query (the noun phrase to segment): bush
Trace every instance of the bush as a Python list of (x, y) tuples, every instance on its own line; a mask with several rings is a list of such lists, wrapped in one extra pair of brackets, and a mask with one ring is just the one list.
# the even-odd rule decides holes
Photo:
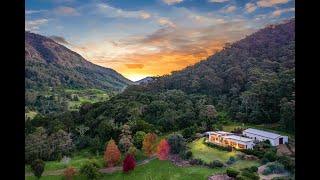
[(225, 162), (229, 165), (230, 165), (236, 162), (236, 158), (232, 156), (231, 156), (227, 162)]
[(45, 164), (45, 162), (40, 159), (39, 159), (35, 160), (35, 161), (31, 163), (31, 169), (34, 175), (39, 179), (41, 176), (44, 170)]
[(201, 159), (192, 159), (190, 162), (191, 165), (204, 165), (205, 164), (203, 160)]
[(208, 164), (209, 167), (212, 168), (223, 167), (224, 165), (222, 162), (218, 160), (215, 160)]
[(268, 163), (270, 161), (266, 158), (262, 158), (261, 160), (261, 164), (263, 164), (263, 165)]
[(265, 153), (263, 157), (267, 159), (269, 160), (267, 161), (274, 162), (277, 158), (277, 157), (276, 153), (272, 151), (269, 151)]
[(136, 157), (137, 149), (133, 144), (128, 150), (128, 152), (126, 153), (133, 155), (135, 157)]
[(282, 156), (278, 157), (277, 161), (282, 164), (285, 168), (286, 169), (291, 172), (293, 172), (295, 168), (295, 162), (290, 158), (286, 156)]
[(98, 163), (93, 162), (89, 162), (85, 164), (80, 168), (80, 173), (83, 175), (87, 177), (87, 179), (93, 180), (98, 179), (101, 177), (101, 173), (98, 171), (99, 167), (97, 164)]
[(225, 151), (231, 152), (232, 151), (232, 147), (231, 146), (223, 147), (225, 146), (220, 146), (210, 142), (204, 142), (204, 144), (210, 147)]
[(263, 172), (264, 175), (273, 174), (280, 174), (286, 171), (285, 170), (285, 169), (283, 165), (279, 163), (274, 163), (267, 165), (266, 169)]
[(229, 177), (233, 177), (233, 178), (237, 177), (237, 176), (240, 172), (234, 169), (228, 168), (226, 171), (226, 172)]
[(192, 152), (190, 151), (185, 151), (180, 153), (180, 157), (185, 160), (190, 159), (192, 156)]
[(63, 173), (66, 179), (68, 180), (72, 180), (74, 175), (76, 174), (76, 169), (73, 167), (69, 167), (65, 169)]
[(174, 135), (170, 135), (167, 140), (170, 146), (170, 152), (174, 154), (180, 154), (178, 153), (182, 152), (186, 150), (186, 141), (183, 137), (182, 135), (178, 134), (172, 134)]
[(245, 170), (241, 172), (241, 176), (245, 178), (246, 179), (255, 180), (259, 180), (260, 179), (258, 174), (256, 173)]
[(145, 132), (141, 131), (137, 131), (134, 136), (133, 139), (133, 144), (139, 149), (143, 148), (142, 147), (142, 143), (146, 134)]

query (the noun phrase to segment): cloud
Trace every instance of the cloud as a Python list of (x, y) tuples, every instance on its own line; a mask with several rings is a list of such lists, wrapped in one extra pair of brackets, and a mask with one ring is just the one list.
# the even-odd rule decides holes
[(40, 26), (41, 26), (48, 23), (49, 20), (47, 19), (42, 18), (44, 19), (28, 20), (26, 20), (25, 25), (25, 30), (34, 32), (38, 32), (36, 31), (39, 30)]
[(222, 3), (230, 1), (228, 0), (208, 0), (208, 2), (217, 3)]
[(294, 12), (295, 10), (295, 8), (288, 8), (284, 9), (280, 9), (276, 10), (273, 12), (272, 12), (271, 16), (273, 17), (277, 17), (281, 16), (281, 14), (289, 12)]
[(47, 10), (26, 10), (25, 13), (27, 15), (34, 14), (38, 13), (47, 12)]
[(169, 5), (177, 4), (182, 2), (184, 0), (163, 0), (163, 2)]
[(159, 24), (164, 26), (175, 27), (176, 25), (171, 21), (167, 18), (159, 18), (158, 21)]
[(141, 69), (145, 66), (143, 64), (124, 64), (130, 69)]
[(129, 11), (118, 8), (113, 7), (105, 3), (101, 3), (94, 5), (94, 8), (90, 10), (94, 13), (102, 15), (106, 17), (113, 18), (130, 18), (145, 19), (149, 19), (151, 16), (151, 14), (145, 11), (139, 10), (141, 11)]
[(238, 8), (235, 6), (229, 6), (224, 8), (220, 11), (224, 13), (229, 13), (233, 12)]
[(275, 5), (288, 3), (290, 1), (288, 0), (259, 0), (257, 3), (258, 6), (261, 7), (271, 7)]
[(58, 36), (50, 36), (49, 38), (53, 40), (58, 43), (67, 45), (71, 45), (70, 44), (64, 37)]
[(77, 16), (81, 14), (74, 8), (65, 6), (61, 6), (56, 8), (53, 11), (54, 13), (58, 15), (71, 16)]
[(245, 8), (246, 12), (250, 13), (254, 12), (257, 8), (257, 6), (253, 3), (247, 3), (245, 6)]
[(146, 12), (141, 12), (140, 15), (142, 19), (149, 19), (151, 16), (152, 15)]

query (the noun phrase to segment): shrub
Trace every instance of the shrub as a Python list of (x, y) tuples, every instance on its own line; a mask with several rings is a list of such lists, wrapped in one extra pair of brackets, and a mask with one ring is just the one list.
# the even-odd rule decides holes
[(124, 160), (123, 163), (123, 171), (126, 172), (130, 171), (134, 169), (136, 164), (134, 157), (130, 154), (128, 154)]
[(293, 172), (295, 168), (295, 162), (290, 158), (286, 156), (279, 156), (277, 160), (278, 162), (282, 164), (285, 168), (286, 169), (291, 172)]
[(231, 152), (232, 151), (232, 147), (231, 146), (223, 147), (225, 146), (220, 146), (210, 142), (204, 142), (204, 144), (210, 147), (225, 151)]
[(170, 146), (170, 152), (174, 154), (179, 154), (181, 152), (186, 150), (186, 141), (183, 137), (182, 135), (178, 134), (173, 134), (168, 137), (168, 142)]
[(285, 169), (283, 165), (279, 163), (275, 162), (277, 163), (274, 163), (267, 165), (266, 169), (263, 172), (264, 175), (273, 174), (279, 174), (285, 172)]
[(271, 162), (275, 161), (277, 158), (276, 153), (272, 151), (269, 151), (265, 153), (263, 157), (267, 159)]
[(99, 167), (95, 162), (89, 162), (85, 164), (80, 168), (80, 173), (83, 175), (87, 177), (87, 179), (93, 180), (98, 179), (101, 177), (101, 173), (98, 171)]
[(229, 165), (230, 165), (236, 162), (236, 158), (232, 156), (231, 156), (227, 162), (225, 162)]
[(234, 169), (228, 168), (226, 171), (226, 172), (229, 177), (233, 177), (233, 178), (237, 177), (237, 176), (240, 172)]
[(69, 167), (65, 169), (63, 173), (66, 179), (68, 180), (72, 180), (74, 175), (76, 174), (76, 169), (73, 167)]
[(44, 170), (45, 164), (45, 162), (40, 159), (39, 159), (35, 160), (35, 161), (31, 163), (31, 169), (34, 175), (39, 179), (41, 176)]
[(203, 160), (201, 159), (192, 159), (190, 162), (191, 165), (204, 165), (205, 164)]
[(249, 169), (247, 170), (253, 173), (257, 172), (258, 171), (258, 167), (256, 166), (252, 166), (246, 169)]
[(209, 167), (212, 168), (223, 167), (224, 165), (222, 162), (218, 160), (215, 160), (208, 164)]
[(255, 180), (259, 180), (260, 179), (258, 174), (256, 173), (245, 170), (241, 172), (241, 176), (245, 178), (246, 179)]
[(261, 164), (263, 164), (263, 165), (268, 163), (270, 161), (266, 158), (262, 158), (261, 160)]
[(192, 152), (190, 151), (183, 151), (185, 152), (181, 152), (180, 155), (181, 158), (186, 160), (191, 158), (192, 156)]

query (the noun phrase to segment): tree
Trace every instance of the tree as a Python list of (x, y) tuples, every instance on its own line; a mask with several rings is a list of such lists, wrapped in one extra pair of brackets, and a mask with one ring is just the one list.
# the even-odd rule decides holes
[(74, 167), (70, 166), (71, 167), (66, 168), (63, 173), (66, 179), (68, 180), (72, 180), (74, 175), (76, 174), (76, 169)]
[(56, 159), (61, 157), (64, 155), (69, 155), (72, 150), (74, 147), (73, 140), (72, 142), (71, 134), (66, 132), (62, 130), (59, 130), (59, 131), (50, 135), (48, 140), (50, 149), (48, 149), (52, 152), (50, 156), (51, 158), (49, 159)]
[(154, 133), (147, 133), (143, 141), (143, 145), (142, 149), (144, 150), (145, 155), (149, 156), (150, 157), (155, 152), (156, 148), (157, 135)]
[(136, 164), (134, 156), (130, 154), (127, 154), (127, 155), (123, 162), (123, 171), (126, 172), (127, 172), (134, 169)]
[(127, 152), (129, 148), (133, 145), (132, 142), (132, 138), (130, 128), (130, 126), (125, 124), (124, 126), (123, 124), (122, 133), (120, 134), (119, 147), (122, 152)]
[(168, 157), (170, 151), (170, 147), (167, 141), (168, 140), (162, 139), (158, 145), (157, 150), (157, 155), (160, 161), (161, 160), (166, 160)]
[(176, 154), (177, 154), (186, 150), (186, 141), (181, 134), (173, 134), (169, 136), (168, 140), (169, 146), (170, 144), (170, 149), (171, 153)]
[(25, 145), (25, 159), (27, 163), (29, 163), (37, 159), (41, 159), (47, 157), (48, 157), (49, 153), (48, 148), (47, 135), (45, 129), (42, 127), (38, 127), (35, 132), (26, 136)]
[(39, 159), (35, 160), (33, 163), (32, 161), (31, 168), (31, 169), (34, 175), (35, 175), (39, 180), (44, 170), (45, 165), (44, 161), (40, 160), (42, 159)]
[(104, 158), (105, 161), (108, 167), (111, 167), (118, 163), (120, 159), (121, 154), (114, 140), (112, 138), (108, 143), (105, 151)]
[(133, 142), (135, 146), (139, 149), (143, 148), (142, 147), (142, 143), (146, 134), (145, 132), (141, 131), (137, 131), (135, 135), (134, 136), (133, 140), (134, 140)]

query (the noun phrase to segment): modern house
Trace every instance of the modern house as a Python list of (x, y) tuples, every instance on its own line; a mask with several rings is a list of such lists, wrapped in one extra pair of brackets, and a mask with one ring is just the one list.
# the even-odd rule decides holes
[(229, 146), (233, 147), (237, 149), (252, 149), (254, 145), (254, 140), (252, 139), (240, 136), (234, 134), (229, 132), (219, 131), (211, 131), (213, 132), (208, 132), (209, 136), (208, 141), (215, 144), (222, 146)]
[(278, 146), (279, 144), (283, 144), (288, 143), (288, 136), (284, 136), (274, 133), (261, 130), (250, 128), (247, 129), (243, 131), (243, 135), (245, 135), (245, 136), (258, 141), (269, 140), (272, 146)]
[(278, 146), (279, 144), (283, 144), (288, 143), (288, 136), (283, 136), (278, 134), (265, 131), (251, 128), (250, 128), (243, 131), (241, 136), (233, 133), (222, 131), (211, 131), (204, 133), (209, 136), (207, 141), (221, 146), (229, 146), (233, 147), (237, 149), (252, 149), (256, 142), (260, 141), (269, 140), (272, 146)]

